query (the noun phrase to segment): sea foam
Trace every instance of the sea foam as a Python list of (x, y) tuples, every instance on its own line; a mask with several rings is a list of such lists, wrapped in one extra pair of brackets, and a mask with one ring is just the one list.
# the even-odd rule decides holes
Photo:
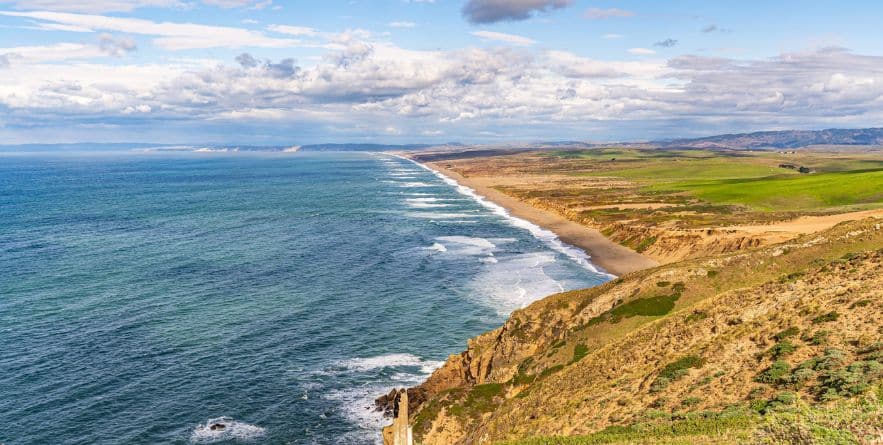
[(452, 186), (460, 193), (473, 199), (486, 208), (505, 219), (514, 226), (526, 230), (533, 236), (542, 241), (552, 249), (563, 254), (579, 265), (592, 272), (614, 278), (615, 276), (604, 271), (590, 261), (590, 256), (583, 250), (565, 243), (553, 232), (521, 218), (513, 216), (503, 207), (489, 200), (472, 189), (459, 183), (455, 180), (423, 164), (399, 155), (390, 155), (410, 162), (432, 173), (446, 183)]
[(209, 419), (205, 424), (197, 426), (194, 430), (191, 436), (191, 441), (198, 443), (213, 443), (223, 441), (229, 441), (250, 442), (263, 437), (266, 433), (264, 428), (246, 423), (240, 422), (228, 417), (218, 417), (220, 418)]

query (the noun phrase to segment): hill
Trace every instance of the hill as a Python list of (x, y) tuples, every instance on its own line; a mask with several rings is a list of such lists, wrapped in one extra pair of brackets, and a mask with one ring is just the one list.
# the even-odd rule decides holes
[(829, 129), (814, 131), (789, 130), (781, 131), (767, 131), (738, 134), (729, 134), (693, 139), (680, 139), (656, 142), (655, 144), (664, 147), (721, 148), (798, 148), (816, 145), (847, 145), (878, 146), (883, 145), (883, 128), (869, 128), (865, 129)]
[[(428, 444), (481, 444), (508, 441), (513, 444), (582, 443), (870, 443), (883, 435), (883, 226), (878, 218), (847, 223), (780, 244), (732, 254), (689, 260), (629, 274), (599, 287), (554, 295), (514, 313), (503, 326), (469, 341), (467, 350), (452, 357), (423, 384), (408, 390), (416, 443)], [(379, 399), (379, 406), (394, 410), (396, 395)]]

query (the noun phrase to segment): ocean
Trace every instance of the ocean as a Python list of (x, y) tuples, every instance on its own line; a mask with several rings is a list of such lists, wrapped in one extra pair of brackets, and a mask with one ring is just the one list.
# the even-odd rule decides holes
[[(510, 312), (551, 293), (597, 285), (612, 277), (594, 268), (582, 252), (560, 243), (548, 232), (514, 218), (455, 183), (402, 158), (373, 153), (142, 153), (1, 155), (0, 160), (0, 444), (156, 444), (160, 443), (379, 444), (379, 427), (386, 422), (373, 409), (373, 399), (394, 388), (418, 384), (449, 355), (464, 350), (467, 338), (499, 326)], [(216, 421), (228, 426), (221, 432), (207, 427)]]

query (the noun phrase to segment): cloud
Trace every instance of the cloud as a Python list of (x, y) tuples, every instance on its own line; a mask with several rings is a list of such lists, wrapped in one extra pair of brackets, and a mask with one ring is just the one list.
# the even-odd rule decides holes
[(115, 12), (130, 12), (136, 9), (146, 7), (161, 7), (165, 8), (172, 7), (185, 7), (185, 3), (179, 0), (0, 0), (0, 3), (12, 3), (16, 9), (29, 10), (44, 10), (74, 12), (96, 13)]
[(497, 32), (487, 31), (475, 31), (470, 33), (480, 38), (523, 46), (530, 46), (537, 42), (533, 40), (522, 36)]
[(602, 35), (602, 39), (609, 40), (620, 39), (624, 37), (624, 35), (615, 33), (609, 33)]
[(1, 55), (0, 56), (0, 69), (4, 68), (8, 68), (11, 65), (8, 54), (3, 54)]
[(395, 21), (388, 23), (389, 28), (390, 27), (397, 28), (414, 28), (416, 25), (416, 23), (408, 21)]
[(204, 4), (228, 9), (233, 8), (239, 8), (262, 9), (272, 5), (273, 1), (271, 0), (201, 0)]
[(315, 36), (319, 34), (314, 28), (306, 27), (302, 26), (280, 25), (269, 25), (267, 29), (274, 32), (296, 36)]
[(504, 21), (517, 21), (529, 19), (535, 13), (564, 8), (571, 4), (573, 0), (469, 0), (462, 10), (463, 16), (470, 22), (476, 24), (483, 24)]
[(544, 64), (557, 73), (569, 78), (596, 79), (609, 79), (630, 77), (635, 78), (644, 78), (648, 79), (662, 75), (667, 72), (664, 63), (605, 61), (582, 57), (572, 53), (563, 51), (548, 51), (545, 55), (545, 60)]
[(18, 12), (0, 11), (0, 15), (29, 18), (51, 23), (77, 27), (96, 31), (125, 32), (131, 34), (154, 36), (153, 44), (168, 50), (200, 49), (225, 47), (230, 48), (253, 47), (279, 48), (297, 46), (300, 42), (288, 39), (271, 38), (261, 33), (241, 28), (192, 24), (193, 23), (155, 22), (149, 20), (98, 15), (80, 14), (44, 11)]
[(678, 40), (673, 39), (671, 38), (667, 38), (667, 39), (654, 43), (654, 46), (658, 47), (669, 48), (676, 46), (678, 44)]
[(48, 62), (56, 62), (70, 60), (77, 60), (88, 59), (107, 56), (107, 53), (97, 45), (89, 45), (81, 43), (56, 43), (58, 44), (0, 48), (0, 55), (3, 55), (8, 64), (28, 64)]
[(132, 39), (127, 37), (116, 37), (107, 33), (99, 35), (99, 48), (105, 53), (111, 56), (120, 57), (136, 50), (137, 46), (136, 42)]
[(700, 31), (704, 33), (711, 33), (716, 32), (727, 33), (732, 32), (732, 30), (727, 28), (722, 28), (715, 24), (709, 24), (701, 29)]
[[(187, 9), (193, 6), (190, 0), (0, 0), (0, 4), (5, 3), (11, 3), (14, 8), (22, 10), (44, 10), (64, 12), (98, 13), (121, 12), (130, 12), (137, 9), (150, 7), (161, 8), (172, 8)], [(201, 0), (202, 4), (224, 8), (239, 8), (262, 9), (273, 4), (272, 0)]]
[(590, 8), (584, 12), (583, 16), (587, 19), (597, 19), (620, 18), (631, 17), (635, 15), (634, 12), (617, 8), (601, 9), (603, 8)]
[(248, 52), (226, 60), (165, 59), (163, 63), (145, 64), (134, 58), (102, 64), (88, 58), (109, 58), (98, 44), (73, 43), (0, 49), (6, 67), (0, 71), (0, 105), (5, 113), (0, 135), (37, 139), (83, 125), (93, 130), (77, 137), (93, 139), (99, 134), (97, 124), (119, 127), (118, 137), (131, 136), (133, 127), (182, 138), (202, 137), (215, 128), (225, 137), (252, 137), (269, 132), (283, 138), (293, 134), (313, 134), (315, 138), (431, 138), (443, 131), (444, 138), (548, 138), (550, 134), (572, 137), (626, 137), (681, 136), (690, 131), (728, 131), (746, 128), (825, 126), (874, 124), (883, 119), (883, 57), (856, 54), (838, 47), (759, 59), (681, 56), (667, 61), (653, 57), (601, 61), (570, 52), (534, 50), (506, 45), (449, 50), (408, 50), (360, 29), (333, 35), (320, 34), (326, 44), (320, 57), (301, 64), (290, 58), (265, 59)]
[(629, 54), (638, 55), (652, 55), (656, 53), (654, 50), (646, 48), (631, 48), (627, 50)]

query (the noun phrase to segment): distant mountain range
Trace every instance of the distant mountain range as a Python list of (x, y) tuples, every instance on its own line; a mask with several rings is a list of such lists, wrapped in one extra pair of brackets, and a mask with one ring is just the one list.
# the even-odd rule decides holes
[(655, 142), (651, 144), (666, 147), (715, 148), (798, 148), (816, 145), (857, 145), (866, 146), (879, 145), (883, 146), (883, 128), (869, 128), (865, 129), (829, 129), (814, 131), (795, 130), (773, 131), (767, 131), (737, 134), (727, 134), (708, 137), (689, 139), (679, 139)]
[(132, 150), (163, 151), (308, 151), (312, 152), (333, 151), (399, 151), (432, 149), (436, 151), (462, 150), (463, 148), (489, 150), (560, 149), (564, 148), (575, 149), (615, 145), (673, 148), (730, 149), (793, 149), (821, 145), (860, 146), (883, 146), (883, 128), (867, 128), (862, 129), (788, 130), (716, 135), (708, 137), (661, 140), (649, 142), (599, 143), (575, 141), (550, 141), (527, 143), (472, 145), (453, 142), (438, 144), (388, 144), (366, 143), (331, 143), (285, 146), (235, 146), (215, 145), (203, 146), (130, 143), (87, 143), (51, 144), (0, 145), (0, 152), (31, 151), (109, 151)]

